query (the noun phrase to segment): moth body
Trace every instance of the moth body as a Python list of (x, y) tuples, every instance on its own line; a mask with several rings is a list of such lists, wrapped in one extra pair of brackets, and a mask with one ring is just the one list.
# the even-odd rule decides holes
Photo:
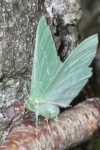
[(48, 119), (54, 118), (58, 116), (60, 112), (59, 107), (55, 105), (49, 104), (40, 104), (42, 105), (38, 105), (35, 109), (35, 113), (38, 115), (40, 115)]
[(46, 118), (47, 119), (55, 118), (58, 117), (58, 116), (60, 112), (60, 110), (58, 106), (57, 105), (42, 103), (40, 104), (36, 102), (32, 103), (33, 102), (29, 103), (30, 102), (26, 103), (26, 107), (30, 110), (32, 110), (36, 115), (37, 116), (42, 116)]

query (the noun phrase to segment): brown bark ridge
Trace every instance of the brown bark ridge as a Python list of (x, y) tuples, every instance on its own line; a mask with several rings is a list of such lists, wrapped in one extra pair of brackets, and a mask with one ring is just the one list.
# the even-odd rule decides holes
[[(47, 121), (42, 118), (40, 122), (38, 127), (35, 126), (35, 118), (33, 118), (32, 113), (24, 113), (24, 116), (20, 120), (18, 123), (18, 117), (17, 117), (12, 121), (10, 134), (8, 136), (5, 142), (1, 147), (0, 145), (0, 150), (34, 150), (61, 150), (68, 149), (77, 145), (85, 141), (95, 137), (100, 136), (100, 100), (99, 98), (95, 98), (93, 99), (89, 99), (83, 102), (72, 108), (68, 108), (66, 111), (61, 114), (59, 120), (56, 119)], [(24, 107), (21, 105), (15, 105), (15, 110), (17, 110), (17, 106), (23, 113), (22, 109)], [(8, 114), (10, 114), (11, 109), (14, 109), (14, 103), (12, 108), (8, 109)]]

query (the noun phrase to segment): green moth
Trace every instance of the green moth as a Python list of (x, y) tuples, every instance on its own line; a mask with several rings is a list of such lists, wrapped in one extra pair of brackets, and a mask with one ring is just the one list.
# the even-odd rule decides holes
[(26, 101), (25, 103), (25, 107), (32, 111), (36, 114), (36, 118), (37, 120), (39, 115), (40, 115), (48, 119), (52, 118), (57, 117), (60, 112), (59, 107), (63, 107), (64, 108), (68, 106), (71, 102), (78, 94), (87, 82), (89, 78), (92, 74), (92, 68), (89, 67), (92, 61), (96, 54), (96, 51), (98, 43), (98, 38), (97, 34), (90, 37), (83, 41), (69, 56), (64, 63), (61, 62), (59, 57), (57, 55), (55, 44), (49, 27), (46, 22), (44, 15), (40, 20), (38, 26), (36, 34), (36, 39), (34, 55), (33, 63), (32, 76), (31, 87), (30, 96), (30, 100)]

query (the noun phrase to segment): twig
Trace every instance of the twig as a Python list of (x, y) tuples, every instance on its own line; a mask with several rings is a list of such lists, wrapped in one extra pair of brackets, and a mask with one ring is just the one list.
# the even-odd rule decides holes
[(5, 142), (0, 148), (0, 150), (23, 150), (21, 149), (28, 150), (61, 150), (68, 149), (77, 145), (85, 141), (100, 135), (100, 98), (96, 98), (92, 99), (88, 99), (87, 101), (83, 102), (72, 108), (68, 108), (68, 110), (67, 110), (60, 115), (60, 120), (48, 120), (49, 130), (47, 124), (43, 118), (38, 128), (35, 127), (34, 122), (34, 118), (33, 121), (28, 119), (23, 119), (23, 122), (19, 125), (15, 126), (11, 131), (10, 134)]

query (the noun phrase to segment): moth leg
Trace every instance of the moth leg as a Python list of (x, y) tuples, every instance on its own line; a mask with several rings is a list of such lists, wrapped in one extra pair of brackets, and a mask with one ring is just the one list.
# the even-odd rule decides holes
[(58, 120), (59, 120), (59, 116), (58, 115), (54, 118)]
[[(40, 143), (38, 139), (36, 139), (36, 143), (37, 143), (37, 150), (39, 149), (39, 147), (42, 145)], [(36, 137), (37, 137), (37, 134), (36, 134)], [(37, 132), (36, 132), (37, 133)]]
[(51, 134), (51, 130), (49, 125), (48, 122), (49, 121), (46, 117), (45, 119), (47, 123), (47, 126), (50, 134)]
[[(56, 121), (58, 121), (62, 123), (66, 124), (66, 122), (61, 121), (58, 115), (55, 115), (57, 116), (53, 119)], [(70, 108), (68, 109), (72, 108), (72, 105), (68, 105), (67, 104), (66, 109)]]
[(35, 114), (36, 116), (36, 130), (37, 128), (36, 133), (36, 137), (37, 149), (39, 148), (40, 144), (39, 140), (38, 139), (38, 131), (39, 119), (37, 118), (39, 118), (37, 113)]
[(38, 123), (39, 119), (38, 118), (38, 114), (36, 114), (36, 127), (38, 127)]
[(67, 124), (66, 122), (60, 120), (59, 116), (56, 116), (54, 119), (55, 121), (60, 123)]

